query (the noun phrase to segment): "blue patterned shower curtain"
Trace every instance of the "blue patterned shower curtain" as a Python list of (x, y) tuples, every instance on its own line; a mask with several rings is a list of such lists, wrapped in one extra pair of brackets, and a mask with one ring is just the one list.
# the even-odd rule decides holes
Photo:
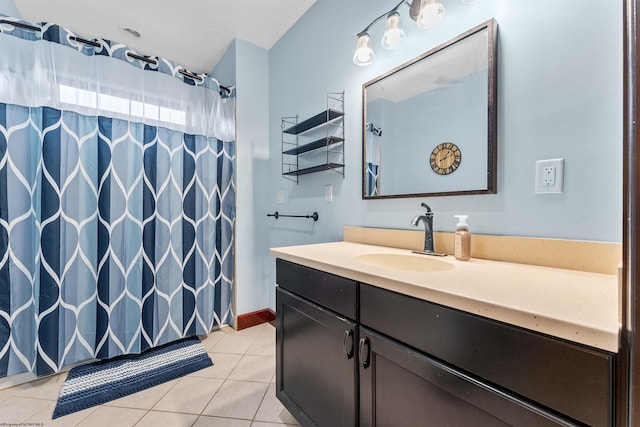
[(190, 335), (207, 333), (214, 327), (232, 322), (232, 298), (235, 189), (233, 180), (234, 142), (228, 138), (221, 139), (208, 132), (192, 133), (163, 126), (161, 121), (129, 119), (79, 113), (61, 108), (0, 102), (0, 376), (29, 372), (44, 376), (81, 361), (135, 353)]

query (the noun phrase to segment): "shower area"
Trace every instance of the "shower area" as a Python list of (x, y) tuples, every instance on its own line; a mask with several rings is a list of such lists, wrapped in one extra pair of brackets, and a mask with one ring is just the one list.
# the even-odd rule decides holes
[(379, 196), (380, 184), (379, 175), (381, 151), (382, 133), (382, 129), (370, 122), (365, 125), (366, 161), (365, 196)]
[(83, 362), (137, 353), (188, 336), (205, 334), (223, 325), (233, 324), (232, 298), (235, 208), (235, 102), (233, 91), (207, 75), (192, 72), (168, 60), (139, 53), (122, 44), (96, 38), (87, 38), (51, 23), (31, 23), (0, 15), (0, 95), (0, 379), (18, 374), (48, 375)]

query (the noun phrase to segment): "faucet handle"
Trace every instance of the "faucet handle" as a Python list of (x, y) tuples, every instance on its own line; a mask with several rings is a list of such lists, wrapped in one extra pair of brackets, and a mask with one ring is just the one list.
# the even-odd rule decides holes
[(422, 204), (421, 202), (421, 206), (425, 208), (427, 210), (427, 214), (432, 214), (432, 212), (430, 208), (427, 204), (423, 202)]

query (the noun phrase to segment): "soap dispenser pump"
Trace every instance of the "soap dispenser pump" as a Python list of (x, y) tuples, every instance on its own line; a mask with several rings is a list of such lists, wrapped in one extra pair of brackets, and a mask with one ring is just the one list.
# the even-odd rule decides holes
[(455, 258), (462, 261), (466, 261), (470, 259), (471, 249), (471, 236), (469, 231), (469, 227), (466, 221), (467, 221), (468, 215), (454, 215), (458, 220), (457, 226), (454, 238), (454, 254)]

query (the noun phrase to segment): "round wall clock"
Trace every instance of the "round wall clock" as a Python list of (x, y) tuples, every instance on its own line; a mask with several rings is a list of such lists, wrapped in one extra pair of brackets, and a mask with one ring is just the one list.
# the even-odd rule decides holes
[(461, 162), (461, 152), (457, 145), (449, 142), (445, 142), (438, 145), (434, 148), (430, 156), (430, 165), (433, 171), (441, 175), (447, 175), (453, 173), (459, 166)]

